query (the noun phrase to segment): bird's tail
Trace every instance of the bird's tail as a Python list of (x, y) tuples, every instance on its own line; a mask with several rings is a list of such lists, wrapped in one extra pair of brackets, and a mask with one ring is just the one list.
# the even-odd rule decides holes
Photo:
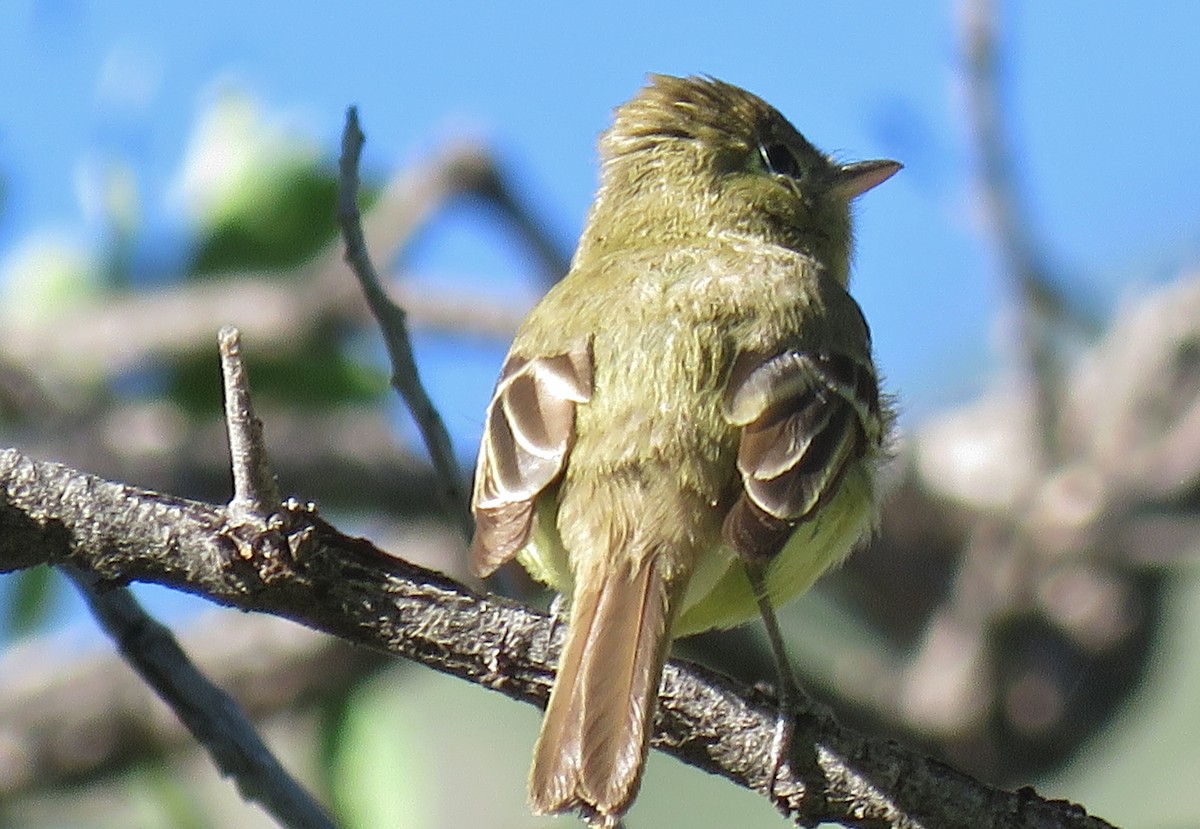
[(661, 556), (647, 556), (593, 578), (578, 579), (568, 629), (557, 675), (535, 749), (529, 784), (531, 804), (535, 812), (545, 814), (577, 808), (612, 823), (628, 808), (640, 784), (664, 660), (669, 646), (672, 598), (664, 578)]

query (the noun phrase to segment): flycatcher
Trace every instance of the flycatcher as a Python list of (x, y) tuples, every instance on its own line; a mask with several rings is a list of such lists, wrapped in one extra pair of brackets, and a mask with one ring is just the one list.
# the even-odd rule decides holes
[(759, 612), (754, 582), (772, 607), (803, 591), (870, 531), (876, 511), (876, 475), (892, 417), (881, 400), (866, 320), (847, 289), (852, 237), (849, 203), (900, 169), (892, 160), (840, 164), (816, 149), (775, 108), (740, 88), (710, 78), (651, 76), (649, 85), (616, 111), (613, 126), (601, 137), (602, 181), (568, 275), (532, 310), (516, 335), (488, 409), (475, 478), (472, 569), (484, 577), (515, 555), (533, 576), (570, 597), (569, 623), (557, 675), (534, 754), (529, 784), (532, 808), (540, 814), (576, 809), (610, 826), (632, 803), (642, 774), (663, 665), (672, 637), (741, 623)]

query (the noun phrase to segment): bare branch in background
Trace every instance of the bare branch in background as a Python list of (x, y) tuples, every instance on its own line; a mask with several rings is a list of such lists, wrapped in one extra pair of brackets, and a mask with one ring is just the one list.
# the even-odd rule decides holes
[(196, 668), (167, 628), (150, 617), (125, 587), (105, 588), (91, 573), (68, 566), (69, 577), (76, 583), (101, 627), (115, 640), (123, 656), (143, 680), (167, 703), (201, 745), (207, 749), (218, 770), (235, 781), (243, 797), (267, 810), (283, 826), (292, 829), (335, 829), (332, 820), (306, 790), (282, 767), (258, 734), (253, 724), (237, 703)]
[[(280, 481), (325, 505), (395, 517), (434, 512), (438, 507), (433, 495), (432, 476), (427, 461), (402, 444), (381, 407), (355, 406), (311, 411), (274, 406), (263, 411), (263, 417), (272, 425), (269, 444)], [(106, 478), (130, 481), (154, 490), (176, 492), (199, 500), (216, 501), (228, 497), (230, 470), (225, 455), (225, 426), (222, 418), (190, 416), (170, 401), (159, 399), (126, 402), (95, 414), (84, 423), (70, 423), (70, 431), (51, 436), (32, 426), (5, 431), (5, 439), (34, 456), (52, 458), (76, 467), (93, 469)], [(396, 491), (406, 492), (406, 499), (397, 500)]]
[(996, 8), (997, 0), (963, 0), (960, 10), (960, 30), (969, 133), (978, 158), (979, 187), (985, 207), (985, 219), (1006, 276), (1012, 280), (1019, 318), (1015, 342), (1025, 363), (1023, 367), (1034, 390), (1034, 416), (1040, 432), (1045, 463), (1052, 463), (1059, 457), (1055, 441), (1059, 413), (1055, 406), (1062, 371), (1053, 336), (1065, 329), (1094, 328), (1077, 303), (1072, 302), (1053, 275), (1045, 253), (1028, 218), (1032, 211), (1019, 192), (1019, 177), (1003, 103), (1001, 53), (999, 46), (1000, 16)]
[(5, 356), (0, 356), (0, 421), (11, 420), (24, 424), (36, 423), (55, 416), (57, 408), (56, 403), (30, 369), (10, 360)]
[[(1191, 426), (1200, 402), (1193, 359), (1200, 315), (1186, 317), (1200, 283), (1193, 274), (1130, 308), (1116, 322), (1101, 345), (1089, 350), (1083, 341), (1100, 333), (1085, 303), (1067, 295), (1036, 230), (1020, 185), (1011, 115), (1002, 100), (999, 2), (963, 0), (959, 20), (970, 138), (977, 157), (987, 230), (1015, 298), (1020, 384), (1003, 383), (968, 405), (932, 417), (912, 430), (895, 468), (897, 487), (885, 501), (881, 536), (825, 582), (839, 587), (877, 637), (846, 656), (832, 691), (844, 715), (874, 731), (897, 734), (993, 781), (1023, 780), (1057, 767), (1076, 752), (1139, 686), (1162, 623), (1162, 610), (1172, 573), (1147, 564), (1196, 556), (1200, 521), (1196, 513), (1200, 430)], [(1150, 467), (1172, 470), (1172, 484), (1154, 491)], [(1154, 327), (1151, 317), (1165, 313), (1172, 323)]]
[[(872, 553), (850, 564), (887, 572), (889, 556), (916, 568), (913, 557), (929, 553), (932, 526), (945, 533), (956, 521), (963, 551), (944, 597), (934, 609), (904, 678), (897, 717), (935, 740), (960, 741), (950, 753), (960, 764), (983, 771), (1028, 756), (1033, 769), (1060, 761), (1091, 734), (1139, 682), (1157, 626), (1169, 571), (1161, 566), (1200, 558), (1200, 347), (1200, 274), (1194, 274), (1130, 303), (1103, 338), (1053, 390), (1052, 404), (1062, 421), (1054, 439), (1061, 455), (1054, 465), (1039, 466), (1040, 441), (1029, 390), (998, 390), (963, 408), (932, 418), (913, 435), (911, 475), (914, 487), (892, 513), (885, 511), (885, 555)], [(934, 515), (908, 555), (898, 550), (903, 524), (921, 513)], [(973, 750), (965, 735), (978, 736)]]
[[(158, 359), (194, 353), (220, 327), (229, 323), (253, 334), (258, 348), (266, 350), (294, 342), (297, 333), (330, 318), (361, 322), (366, 318), (357, 284), (345, 279), (341, 244), (333, 243), (286, 281), (274, 273), (240, 272), (155, 290), (83, 300), (46, 319), (0, 318), (0, 355), (48, 388), (67, 383), (93, 383)], [(565, 258), (530, 211), (512, 191), (487, 148), (473, 144), (458, 144), (447, 147), (389, 182), (362, 221), (365, 244), (383, 261), (392, 261), (428, 219), (453, 200), (468, 195), (499, 202), (502, 214), (513, 218), (515, 230), (527, 240), (547, 274), (565, 273)], [(485, 307), (454, 290), (416, 292), (401, 283), (394, 289), (417, 325), (501, 337), (509, 337), (527, 309), (497, 302)], [(22, 401), (28, 395), (14, 388), (0, 396)]]
[[(178, 718), (111, 648), (82, 652), (78, 643), (51, 636), (11, 646), (0, 659), (0, 799), (115, 770), (195, 743)], [(307, 709), (323, 700), (340, 696), (394, 660), (380, 653), (356, 647), (282, 619), (260, 614), (236, 614), (213, 610), (180, 634), (181, 643), (202, 671), (259, 720), (286, 710)]]

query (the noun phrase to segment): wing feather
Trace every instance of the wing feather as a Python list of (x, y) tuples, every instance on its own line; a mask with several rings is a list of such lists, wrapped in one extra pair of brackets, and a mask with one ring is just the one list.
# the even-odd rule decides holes
[(736, 464), (744, 487), (725, 520), (724, 537), (742, 555), (768, 558), (778, 553), (796, 525), (812, 516), (818, 508), (836, 493), (847, 466), (879, 446), (883, 430), (876, 377), (870, 363), (844, 354), (787, 350), (772, 356), (745, 354), (735, 363), (724, 399), (724, 415), (729, 422), (742, 427)]
[(557, 356), (528, 358), (512, 355), (504, 366), (485, 417), (485, 428), (477, 463), (472, 505), (476, 528), (470, 555), (472, 571), (484, 577), (509, 560), (528, 543), (535, 519), (534, 503), (539, 495), (558, 478), (564, 468), (575, 436), (575, 407), (591, 399), (592, 371), (590, 343)]

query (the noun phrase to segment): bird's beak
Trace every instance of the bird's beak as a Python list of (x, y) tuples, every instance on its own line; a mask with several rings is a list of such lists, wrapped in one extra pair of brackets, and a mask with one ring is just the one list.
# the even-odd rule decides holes
[(902, 164), (893, 160), (882, 159), (857, 162), (841, 166), (836, 175), (832, 190), (848, 202), (885, 181), (902, 168)]

